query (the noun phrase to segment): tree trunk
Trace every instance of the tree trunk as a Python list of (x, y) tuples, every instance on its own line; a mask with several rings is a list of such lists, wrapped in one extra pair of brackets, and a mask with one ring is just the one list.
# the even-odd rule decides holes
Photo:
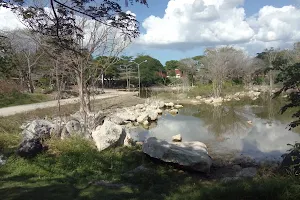
[(30, 92), (30, 93), (34, 93), (34, 86), (33, 83), (32, 78), (31, 74), (32, 76), (31, 66), (28, 66), (28, 87), (30, 88), (28, 88)]
[(84, 94), (84, 89), (83, 85), (82, 76), (79, 74), (76, 75), (76, 76), (78, 88), (79, 95), (80, 105), (80, 111), (81, 113), (85, 113), (87, 112), (86, 107), (85, 99)]
[(100, 92), (104, 92), (104, 73), (102, 69), (101, 72), (101, 77), (102, 89), (101, 87), (102, 91)]
[(270, 71), (269, 74), (269, 83), (270, 89), (269, 87), (270, 91), (270, 95), (272, 95), (273, 86), (274, 84), (273, 75), (273, 71)]

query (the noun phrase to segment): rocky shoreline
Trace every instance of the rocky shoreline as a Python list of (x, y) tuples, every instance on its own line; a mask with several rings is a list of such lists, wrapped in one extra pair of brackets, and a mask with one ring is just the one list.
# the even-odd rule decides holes
[[(22, 125), (22, 130), (23, 140), (18, 149), (18, 155), (25, 157), (32, 157), (44, 150), (43, 142), (52, 137), (59, 138), (63, 140), (69, 137), (78, 136), (93, 141), (95, 145), (100, 152), (108, 148), (120, 146), (142, 145), (143, 152), (153, 158), (161, 160), (165, 162), (179, 165), (189, 170), (207, 173), (211, 172), (212, 176), (225, 177), (224, 181), (233, 180), (243, 177), (252, 177), (256, 175), (256, 169), (261, 165), (248, 158), (244, 157), (228, 160), (223, 160), (229, 158), (221, 158), (215, 155), (210, 155), (207, 146), (199, 141), (187, 142), (182, 142), (182, 135), (174, 135), (173, 142), (160, 141), (155, 138), (148, 138), (145, 142), (136, 141), (132, 138), (132, 134), (138, 127), (149, 128), (151, 124), (155, 123), (162, 113), (168, 113), (176, 115), (183, 106), (179, 104), (175, 104), (171, 102), (166, 103), (159, 100), (147, 99), (144, 104), (138, 104), (133, 106), (113, 109), (109, 109), (95, 113), (91, 113), (85, 116), (78, 112), (65, 118), (56, 118), (51, 120), (35, 120)], [(232, 95), (231, 97), (236, 100), (243, 97), (257, 98), (260, 93), (251, 91)], [(213, 99), (198, 98), (199, 101), (216, 106), (221, 104)], [(279, 167), (279, 163), (267, 163), (270, 168), (274, 169)], [(228, 101), (228, 97), (222, 98), (222, 102)]]

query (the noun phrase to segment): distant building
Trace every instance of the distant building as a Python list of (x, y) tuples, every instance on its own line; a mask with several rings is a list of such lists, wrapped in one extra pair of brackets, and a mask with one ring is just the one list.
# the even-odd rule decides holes
[(182, 77), (182, 73), (179, 69), (175, 69), (175, 77), (177, 78), (181, 78)]

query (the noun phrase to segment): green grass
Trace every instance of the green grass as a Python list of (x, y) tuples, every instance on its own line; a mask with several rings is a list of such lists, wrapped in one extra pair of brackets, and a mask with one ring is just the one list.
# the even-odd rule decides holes
[[(188, 92), (188, 96), (190, 97), (194, 97), (199, 96), (206, 97), (213, 96), (213, 88), (212, 84), (200, 84), (193, 88)], [(225, 82), (222, 89), (221, 96), (224, 96), (229, 94), (233, 94), (237, 92), (240, 92), (245, 90), (243, 85), (241, 84), (237, 84), (230, 82)]]
[[(252, 180), (247, 180), (224, 184), (217, 180), (210, 180), (205, 176), (198, 174), (180, 171), (170, 166), (152, 160), (141, 152), (140, 147), (123, 147), (112, 149), (99, 153), (91, 142), (80, 138), (73, 138), (65, 140), (52, 139), (46, 143), (50, 147), (47, 152), (39, 155), (33, 159), (27, 160), (14, 155), (13, 150), (18, 144), (18, 136), (7, 137), (8, 135), (0, 134), (0, 139), (7, 142), (0, 143), (2, 149), (9, 149), (4, 153), (7, 158), (7, 163), (0, 167), (0, 199), (10, 200), (11, 199), (53, 199), (57, 200), (80, 199), (103, 199), (107, 200), (130, 199), (153, 200), (151, 199), (163, 200), (202, 199), (206, 200), (225, 199), (273, 199), (296, 199), (300, 198), (300, 182), (298, 178), (277, 175), (259, 176)], [(104, 180), (119, 184), (123, 184), (123, 187), (114, 188), (101, 185), (96, 185), (92, 183), (102, 180)], [(131, 176), (128, 172), (141, 165), (145, 166), (151, 171), (142, 171)]]
[(43, 94), (35, 94), (23, 93), (15, 91), (14, 92), (8, 93), (4, 93), (0, 94), (0, 108), (5, 107), (20, 105), (35, 103), (44, 102), (50, 100), (48, 96)]

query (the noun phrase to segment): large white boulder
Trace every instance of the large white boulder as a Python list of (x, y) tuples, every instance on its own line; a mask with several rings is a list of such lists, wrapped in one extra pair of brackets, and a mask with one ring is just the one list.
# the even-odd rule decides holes
[(151, 157), (161, 160), (168, 163), (173, 163), (187, 168), (193, 170), (206, 173), (210, 172), (210, 168), (212, 164), (212, 159), (208, 154), (206, 145), (200, 142), (194, 141), (196, 142), (167, 143), (169, 142), (161, 140), (152, 137), (147, 139), (143, 144), (142, 151)]
[(122, 145), (126, 136), (126, 134), (123, 130), (122, 126), (121, 126), (109, 121), (105, 121), (103, 125), (102, 126), (98, 126), (95, 131), (92, 132), (92, 137), (96, 145), (98, 150), (101, 151), (106, 149), (112, 146)]

